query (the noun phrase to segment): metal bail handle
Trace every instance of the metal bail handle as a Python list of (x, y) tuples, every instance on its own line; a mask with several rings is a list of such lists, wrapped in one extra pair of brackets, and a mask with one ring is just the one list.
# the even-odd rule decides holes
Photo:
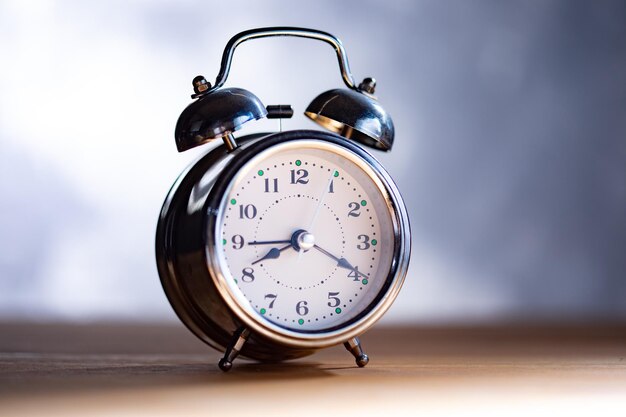
[(341, 73), (344, 82), (348, 88), (359, 92), (359, 90), (350, 71), (347, 55), (340, 40), (328, 33), (312, 29), (293, 27), (268, 27), (253, 29), (241, 32), (230, 39), (225, 48), (222, 57), (220, 71), (216, 78), (215, 85), (204, 91), (202, 95), (209, 93), (223, 86), (228, 77), (234, 52), (237, 46), (246, 41), (259, 38), (281, 36), (290, 36), (320, 40), (332, 46), (336, 52)]

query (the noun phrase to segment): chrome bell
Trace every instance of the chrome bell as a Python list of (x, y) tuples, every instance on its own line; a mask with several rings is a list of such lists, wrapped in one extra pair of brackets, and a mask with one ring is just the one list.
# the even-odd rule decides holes
[(196, 93), (192, 97), (199, 97), (196, 101), (192, 102), (181, 114), (176, 125), (175, 134), (176, 145), (179, 153), (216, 139), (223, 138), (228, 146), (230, 142), (227, 137), (232, 137), (231, 133), (241, 128), (246, 122), (263, 118), (267, 115), (267, 111), (257, 96), (247, 90), (239, 88), (225, 88), (212, 91), (203, 94), (203, 86), (207, 84), (203, 77), (195, 77), (194, 84)]
[(359, 85), (358, 90), (348, 89), (335, 89), (324, 92), (317, 97), (310, 103), (305, 112), (306, 116), (325, 128), (349, 139), (357, 141), (364, 145), (385, 151), (390, 151), (393, 145), (394, 133), (394, 128), (392, 120), (388, 114), (380, 105), (373, 95), (375, 84), (375, 79), (367, 78)]

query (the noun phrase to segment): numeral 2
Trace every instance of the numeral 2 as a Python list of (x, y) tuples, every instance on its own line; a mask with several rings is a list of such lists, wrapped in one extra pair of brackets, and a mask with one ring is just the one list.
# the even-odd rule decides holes
[(352, 202), (348, 204), (350, 210), (348, 214), (348, 217), (359, 217), (360, 215), (360, 211), (359, 213), (360, 207), (361, 207), (359, 203), (355, 202)]

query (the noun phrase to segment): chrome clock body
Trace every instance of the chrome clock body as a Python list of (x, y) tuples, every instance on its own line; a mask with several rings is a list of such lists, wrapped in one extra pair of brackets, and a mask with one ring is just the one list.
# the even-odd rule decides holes
[[(223, 144), (204, 155), (179, 177), (164, 203), (157, 228), (156, 245), (157, 261), (161, 282), (171, 304), (182, 322), (201, 339), (213, 347), (222, 351), (228, 347), (234, 334), (243, 326), (252, 333), (241, 351), (241, 355), (260, 360), (283, 360), (307, 355), (317, 349), (345, 342), (364, 332), (383, 315), (398, 294), (407, 271), (410, 252), (410, 232), (408, 216), (400, 194), (392, 180), (375, 158), (358, 146), (332, 133), (303, 130), (239, 139), (240, 146), (232, 152), (226, 153)], [(243, 304), (226, 282), (232, 278), (232, 272), (225, 268), (221, 255), (224, 251), (222, 237), (218, 232), (224, 213), (224, 201), (241, 171), (251, 160), (259, 155), (289, 149), (299, 149), (318, 146), (327, 149), (335, 149), (373, 178), (385, 200), (391, 225), (391, 259), (382, 284), (370, 303), (352, 319), (333, 328), (314, 331), (299, 331), (276, 325)]]
[[(343, 343), (361, 368), (369, 362), (358, 337), (382, 317), (397, 296), (406, 275), (410, 256), (410, 230), (407, 212), (398, 189), (380, 163), (362, 147), (390, 152), (394, 138), (393, 122), (374, 96), (377, 81), (367, 76), (358, 86), (350, 71), (347, 55), (340, 41), (329, 33), (311, 29), (287, 27), (252, 29), (235, 35), (226, 46), (214, 86), (201, 75), (193, 78), (194, 100), (180, 115), (174, 132), (179, 153), (221, 139), (224, 143), (206, 152), (180, 175), (164, 201), (157, 227), (156, 252), (158, 270), (165, 293), (179, 318), (197, 337), (225, 354), (218, 366), (226, 372), (239, 354), (256, 360), (279, 361), (301, 357), (325, 347)], [(263, 118), (288, 118), (294, 115), (290, 105), (265, 106), (255, 94), (240, 88), (224, 88), (235, 48), (245, 41), (276, 36), (290, 36), (321, 41), (334, 48), (345, 87), (321, 93), (303, 112), (308, 118), (330, 132), (303, 130), (235, 137), (234, 133), (246, 123)]]

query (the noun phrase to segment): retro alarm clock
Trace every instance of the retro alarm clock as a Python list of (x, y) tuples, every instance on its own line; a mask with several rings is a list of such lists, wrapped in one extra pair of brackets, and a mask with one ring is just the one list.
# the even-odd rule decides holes
[[(369, 362), (358, 338), (386, 312), (398, 294), (406, 274), (410, 255), (410, 231), (407, 211), (397, 187), (383, 167), (364, 147), (382, 151), (391, 150), (394, 136), (393, 122), (374, 96), (375, 80), (367, 77), (357, 86), (351, 73), (344, 47), (336, 37), (321, 31), (287, 26), (247, 30), (234, 36), (225, 47), (218, 76), (213, 86), (202, 75), (193, 79), (194, 100), (180, 115), (174, 133), (179, 152), (221, 139), (221, 143), (206, 152), (179, 176), (163, 204), (156, 231), (156, 258), (162, 286), (179, 319), (201, 340), (224, 353), (218, 367), (227, 372), (238, 354), (254, 360), (276, 362), (309, 355), (319, 349), (343, 343), (361, 368)], [(324, 92), (312, 101), (303, 114), (327, 130), (297, 130), (234, 137), (234, 133), (246, 123), (263, 118), (289, 118), (294, 113), (289, 105), (264, 106), (256, 95), (237, 87), (224, 88), (235, 48), (247, 40), (278, 36), (318, 39), (334, 47), (345, 87)]]

